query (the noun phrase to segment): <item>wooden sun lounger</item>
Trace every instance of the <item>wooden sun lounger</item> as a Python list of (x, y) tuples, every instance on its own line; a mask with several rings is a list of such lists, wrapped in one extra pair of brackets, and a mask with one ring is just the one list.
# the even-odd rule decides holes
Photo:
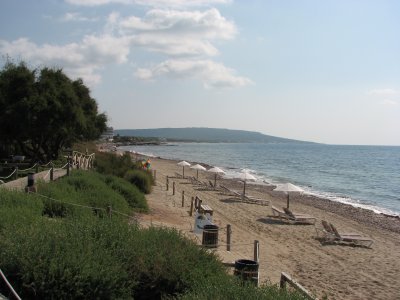
[(288, 213), (275, 207), (276, 206), (271, 206), (272, 212), (273, 212), (273, 216), (283, 221), (288, 221), (294, 223), (311, 224), (311, 225), (315, 224), (316, 220), (316, 218), (312, 216), (305, 214), (300, 214), (292, 213), (292, 211), (289, 215)]
[(265, 205), (263, 206), (269, 205), (269, 201), (264, 199), (257, 198), (249, 195), (244, 195), (236, 190), (230, 189), (222, 185), (220, 185), (220, 189), (225, 193), (232, 196), (239, 198), (241, 202), (252, 204)]
[[(356, 245), (362, 245), (367, 247), (370, 248), (374, 241), (371, 239), (367, 237), (365, 237), (357, 233), (339, 233), (335, 226), (334, 225), (323, 220), (322, 222), (323, 228), (322, 230), (316, 227), (317, 235), (319, 237), (325, 240), (326, 241), (335, 242), (339, 242), (348, 243)], [(322, 237), (320, 237), (319, 233), (322, 233)]]
[(182, 179), (183, 177), (183, 175), (179, 173), (175, 172), (175, 176), (173, 177), (178, 178)]
[(264, 199), (262, 199), (248, 195), (242, 195), (244, 202), (252, 204), (264, 205), (265, 206), (269, 205), (269, 201)]

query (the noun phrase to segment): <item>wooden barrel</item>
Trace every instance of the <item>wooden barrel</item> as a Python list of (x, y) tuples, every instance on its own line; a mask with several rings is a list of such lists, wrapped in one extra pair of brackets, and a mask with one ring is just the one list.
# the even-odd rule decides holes
[(219, 229), (217, 225), (204, 225), (203, 229), (202, 244), (204, 246), (208, 248), (217, 248), (218, 244), (218, 229)]
[(241, 259), (235, 261), (235, 266), (234, 275), (238, 277), (244, 281), (249, 281), (254, 282), (257, 286), (258, 284), (258, 275), (259, 263), (253, 260)]

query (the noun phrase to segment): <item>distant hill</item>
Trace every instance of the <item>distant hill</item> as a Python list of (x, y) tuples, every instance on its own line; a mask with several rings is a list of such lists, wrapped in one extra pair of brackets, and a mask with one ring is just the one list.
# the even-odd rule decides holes
[(264, 143), (310, 143), (308, 142), (283, 138), (262, 134), (258, 132), (239, 130), (222, 129), (214, 128), (159, 128), (157, 129), (118, 129), (114, 131), (115, 135), (125, 136), (146, 137), (151, 137), (165, 139), (171, 141), (183, 141), (206, 142), (214, 142), (249, 143), (253, 142)]

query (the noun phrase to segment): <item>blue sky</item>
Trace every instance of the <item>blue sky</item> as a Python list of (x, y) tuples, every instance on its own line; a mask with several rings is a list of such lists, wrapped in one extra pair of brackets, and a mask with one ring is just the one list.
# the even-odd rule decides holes
[(90, 88), (102, 111), (106, 112), (113, 128), (211, 127), (250, 130), (283, 137), (334, 144), (400, 145), (400, 1), (336, 0), (329, 1), (207, 0), (39, 0), (1, 0), (0, 5), (0, 54), (11, 58), (28, 62), (32, 67), (45, 66), (61, 67), (72, 78), (81, 77)]

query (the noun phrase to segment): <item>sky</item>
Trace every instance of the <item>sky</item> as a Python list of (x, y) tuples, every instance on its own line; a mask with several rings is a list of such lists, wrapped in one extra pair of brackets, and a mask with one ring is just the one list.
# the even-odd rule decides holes
[(400, 1), (394, 0), (273, 0), (31, 0), (0, 0), (0, 45), (1, 67), (7, 57), (17, 62), (23, 60), (33, 68), (46, 66), (60, 68), (73, 79), (82, 78), (99, 105), (100, 111), (107, 114), (110, 126), (119, 129), (178, 127), (204, 127), (248, 130), (281, 137), (331, 144), (374, 145), (400, 145)]

